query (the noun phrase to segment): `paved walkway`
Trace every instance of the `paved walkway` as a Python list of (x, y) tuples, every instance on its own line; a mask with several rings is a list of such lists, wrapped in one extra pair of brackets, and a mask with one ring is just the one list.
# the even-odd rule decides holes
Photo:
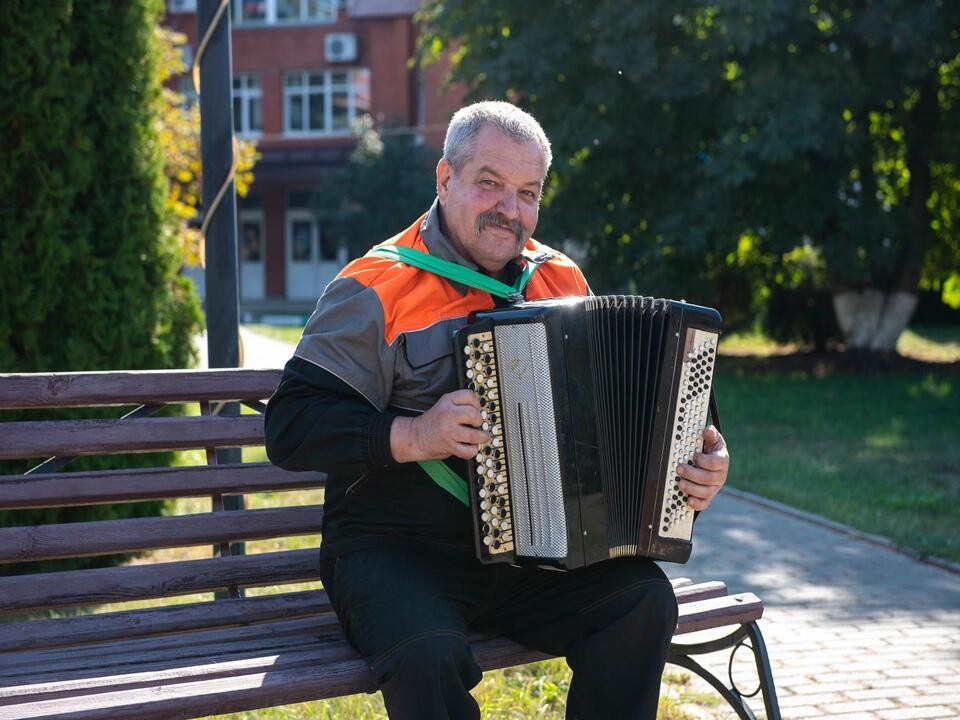
[[(761, 505), (738, 493), (724, 492), (697, 522), (692, 559), (684, 566), (665, 568), (672, 577), (724, 579), (731, 591), (752, 591), (764, 600), (765, 614), (761, 626), (771, 657), (783, 718), (833, 718), (837, 720), (896, 720), (910, 718), (960, 718), (960, 574), (913, 560), (906, 555)], [(749, 653), (741, 650), (742, 660), (734, 669), (738, 685), (748, 692), (756, 686), (756, 676), (746, 661)], [(710, 665), (725, 668), (726, 658)], [(753, 702), (754, 710), (762, 710), (762, 703)]]
[[(731, 592), (752, 591), (764, 600), (765, 614), (760, 626), (770, 652), (783, 718), (832, 718), (836, 720), (904, 720), (910, 718), (960, 718), (960, 573), (925, 564), (890, 549), (755, 502), (743, 493), (724, 492), (697, 522), (694, 553), (686, 565), (665, 567), (670, 576), (725, 580)], [(292, 354), (292, 346), (243, 330), (245, 367), (281, 367)], [(748, 653), (742, 650), (733, 671), (739, 686), (748, 691), (756, 687), (756, 675), (748, 661)], [(719, 670), (726, 666), (725, 656), (710, 664)], [(755, 699), (751, 705), (759, 712), (763, 704)]]

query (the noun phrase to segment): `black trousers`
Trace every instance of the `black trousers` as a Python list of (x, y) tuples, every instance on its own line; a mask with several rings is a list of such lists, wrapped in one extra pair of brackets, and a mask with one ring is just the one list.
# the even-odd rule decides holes
[(678, 612), (672, 587), (659, 568), (648, 559), (624, 557), (570, 572), (483, 564), (460, 552), (437, 552), (405, 543), (366, 549), (321, 562), (322, 579), (350, 643), (368, 662), (392, 720), (473, 720), (480, 717), (479, 709), (469, 692), (482, 678), (466, 638), (471, 629), (507, 636), (528, 647), (564, 657), (574, 672), (565, 710), (567, 720), (636, 720), (656, 717), (660, 680)]

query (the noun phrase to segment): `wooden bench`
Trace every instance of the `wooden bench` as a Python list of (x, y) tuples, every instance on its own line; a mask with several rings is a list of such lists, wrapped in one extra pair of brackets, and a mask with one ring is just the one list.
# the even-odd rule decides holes
[[(115, 420), (20, 420), (0, 423), (0, 459), (55, 458), (32, 473), (0, 477), (0, 509), (48, 508), (187, 497), (212, 497), (212, 513), (0, 528), (0, 572), (8, 563), (198, 546), (209, 548), (205, 558), (0, 577), (0, 718), (191, 718), (372, 691), (368, 667), (347, 645), (323, 590), (282, 587), (317, 580), (316, 549), (231, 555), (228, 543), (318, 533), (323, 506), (224, 510), (224, 497), (260, 492), (323, 487), (322, 473), (288, 473), (265, 463), (224, 463), (224, 448), (263, 445), (262, 414), (237, 414), (235, 401), (261, 412), (281, 377), (277, 369), (0, 375), (0, 409), (132, 406), (136, 409)], [(757, 621), (762, 615), (762, 602), (751, 593), (728, 594), (724, 583), (676, 581), (681, 617), (669, 660), (706, 678), (744, 719), (754, 717), (737, 689), (713, 676), (693, 658), (699, 654), (746, 645), (753, 649), (768, 719), (779, 718), (773, 683)], [(207, 465), (93, 472), (59, 472), (72, 456), (191, 449), (204, 449)], [(521, 664), (546, 657), (501, 638), (477, 636), (471, 640), (479, 663), (485, 670)], [(167, 598), (221, 590), (216, 600), (78, 615), (78, 609), (150, 598)], [(730, 628), (721, 639), (708, 643), (682, 644), (684, 634), (719, 627)], [(164, 406), (199, 402), (200, 416), (155, 417)], [(244, 588), (279, 586), (272, 594), (244, 597)]]

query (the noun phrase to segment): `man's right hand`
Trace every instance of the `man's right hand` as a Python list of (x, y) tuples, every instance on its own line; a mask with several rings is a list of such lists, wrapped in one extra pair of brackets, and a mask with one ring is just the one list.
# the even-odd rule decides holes
[(469, 390), (459, 390), (443, 395), (429, 410), (417, 417), (397, 417), (391, 425), (390, 438), (391, 453), (397, 462), (411, 462), (425, 460), (444, 459), (452, 455), (464, 459), (469, 459), (476, 456), (478, 445), (489, 441), (490, 435), (479, 428), (482, 424), (480, 403), (477, 395)]

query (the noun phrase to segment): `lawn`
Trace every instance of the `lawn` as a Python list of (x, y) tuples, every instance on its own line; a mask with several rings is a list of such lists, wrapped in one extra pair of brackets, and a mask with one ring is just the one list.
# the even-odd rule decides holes
[(721, 417), (733, 460), (729, 484), (888, 538), (905, 547), (960, 562), (960, 458), (952, 450), (956, 438), (960, 375), (933, 372), (919, 375), (833, 375), (825, 377), (797, 374), (725, 372), (722, 357), (716, 386)]

